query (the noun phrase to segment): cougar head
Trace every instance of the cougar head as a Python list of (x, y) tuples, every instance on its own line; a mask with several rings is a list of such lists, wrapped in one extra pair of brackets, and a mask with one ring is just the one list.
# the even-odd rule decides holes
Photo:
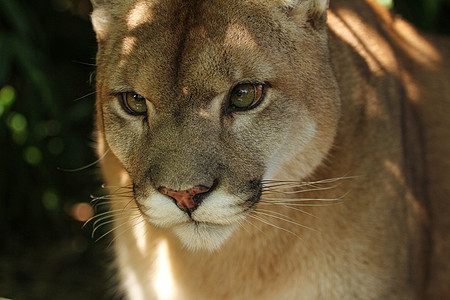
[(335, 135), (340, 106), (337, 86), (329, 61), (325, 20), (327, 1), (323, 0), (249, 0), (245, 1), (223, 0), (194, 1), (178, 0), (103, 0), (95, 3), (93, 22), (99, 45), (97, 60), (97, 126), (110, 150), (119, 160), (132, 181), (135, 200), (146, 220), (154, 226), (168, 229), (175, 233), (183, 244), (192, 249), (216, 249), (232, 234), (237, 224), (246, 218), (257, 205), (263, 190), (264, 180), (288, 177), (296, 181), (310, 174), (321, 162), (329, 150)]

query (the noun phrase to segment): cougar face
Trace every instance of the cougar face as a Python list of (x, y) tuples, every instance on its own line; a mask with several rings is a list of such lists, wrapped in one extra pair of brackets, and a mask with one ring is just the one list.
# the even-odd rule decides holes
[(111, 152), (119, 159), (130, 178), (133, 186), (135, 201), (146, 220), (154, 226), (172, 230), (186, 247), (194, 249), (214, 249), (220, 246), (255, 207), (263, 192), (264, 180), (289, 177), (279, 171), (288, 160), (293, 174), (303, 177), (311, 173), (328, 152), (334, 138), (339, 111), (339, 99), (336, 83), (328, 62), (328, 52), (324, 29), (311, 27), (298, 29), (297, 20), (278, 7), (275, 1), (263, 5), (257, 1), (241, 1), (238, 10), (235, 1), (158, 1), (129, 1), (118, 5), (98, 9), (93, 13), (104, 14), (95, 25), (99, 44), (97, 81), (98, 89), (98, 120)]

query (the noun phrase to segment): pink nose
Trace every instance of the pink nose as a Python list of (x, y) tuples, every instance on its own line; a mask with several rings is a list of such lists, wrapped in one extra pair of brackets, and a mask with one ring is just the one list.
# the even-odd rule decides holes
[(164, 187), (158, 189), (160, 193), (167, 195), (175, 199), (179, 207), (183, 209), (186, 208), (192, 210), (197, 207), (199, 203), (193, 197), (198, 194), (205, 193), (210, 190), (207, 187), (199, 185), (194, 187), (187, 190), (178, 191), (174, 190)]

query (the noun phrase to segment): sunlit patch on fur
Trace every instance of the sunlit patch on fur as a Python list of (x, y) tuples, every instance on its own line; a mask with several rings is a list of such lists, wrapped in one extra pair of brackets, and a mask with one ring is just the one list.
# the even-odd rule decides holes
[[(122, 270), (123, 286), (126, 287), (128, 294), (129, 299), (143, 300), (146, 298), (144, 289), (138, 277), (138, 275), (134, 269), (126, 265), (122, 265)], [(127, 251), (124, 249), (122, 249), (122, 251)]]
[(126, 36), (122, 41), (122, 46), (121, 51), (122, 55), (129, 55), (132, 51), (134, 47), (137, 40), (137, 38), (132, 36)]
[(149, 1), (143, 0), (138, 2), (135, 5), (130, 11), (126, 19), (127, 21), (127, 25), (130, 30), (134, 29), (140, 25), (141, 25), (152, 20), (153, 16), (153, 12), (150, 5)]
[(230, 26), (229, 24), (226, 34), (225, 41), (225, 45), (232, 47), (246, 48), (247, 49), (252, 50), (256, 48), (257, 44), (254, 40), (251, 35), (246, 28), (241, 25), (237, 24), (231, 24)]
[(146, 253), (147, 249), (147, 239), (142, 237), (145, 237), (146, 233), (145, 223), (142, 222), (142, 218), (140, 216), (138, 217), (131, 217), (129, 221), (131, 226), (132, 226), (133, 234), (137, 243), (137, 245), (141, 253)]
[(206, 250), (213, 251), (219, 249), (224, 242), (230, 237), (237, 225), (221, 225), (202, 223), (197, 223), (191, 222), (189, 223), (181, 224), (174, 227), (173, 231), (185, 247), (192, 251), (202, 250)]
[(168, 253), (168, 246), (166, 240), (160, 240), (157, 250), (157, 258), (155, 262), (156, 268), (155, 280), (153, 282), (153, 286), (156, 293), (159, 299), (176, 299), (176, 291), (171, 270), (170, 259)]

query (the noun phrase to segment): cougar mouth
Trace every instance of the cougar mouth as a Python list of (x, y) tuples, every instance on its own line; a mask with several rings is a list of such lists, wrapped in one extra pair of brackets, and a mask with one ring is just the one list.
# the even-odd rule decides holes
[(190, 222), (177, 225), (172, 228), (173, 233), (177, 236), (182, 245), (187, 248), (194, 251), (205, 250), (213, 251), (219, 249), (222, 244), (231, 236), (238, 224), (228, 224), (230, 225), (208, 223), (204, 222), (197, 222), (194, 221)]
[(223, 188), (219, 188), (207, 194), (197, 208), (189, 213), (184, 209), (178, 207), (170, 197), (155, 190), (147, 197), (142, 198), (136, 197), (136, 201), (140, 211), (146, 221), (156, 227), (167, 229), (175, 234), (184, 246), (190, 249), (195, 250), (203, 249), (212, 250), (219, 248), (231, 235), (240, 222), (244, 221), (250, 212), (254, 210), (260, 199), (262, 192), (261, 184), (257, 184), (255, 189), (250, 190), (251, 194), (237, 196), (230, 193)]

